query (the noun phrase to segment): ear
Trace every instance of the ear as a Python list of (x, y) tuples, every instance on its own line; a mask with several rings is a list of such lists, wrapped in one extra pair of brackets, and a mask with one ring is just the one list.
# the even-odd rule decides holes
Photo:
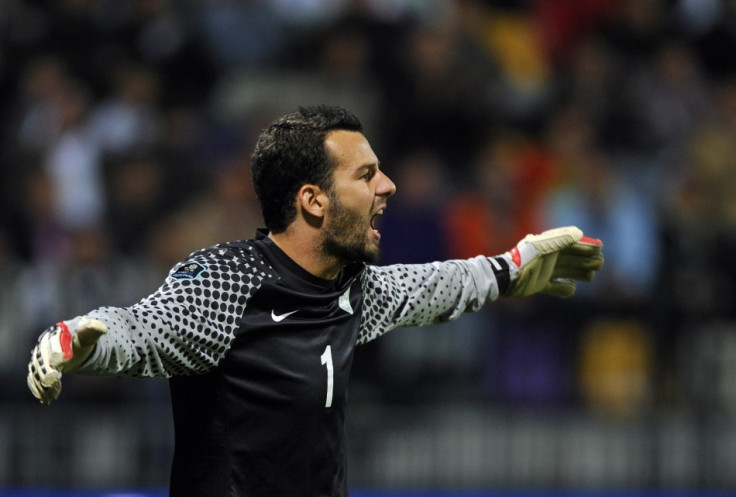
[(324, 217), (327, 206), (327, 193), (318, 186), (311, 184), (304, 184), (299, 190), (297, 194), (297, 203), (306, 216), (320, 219)]

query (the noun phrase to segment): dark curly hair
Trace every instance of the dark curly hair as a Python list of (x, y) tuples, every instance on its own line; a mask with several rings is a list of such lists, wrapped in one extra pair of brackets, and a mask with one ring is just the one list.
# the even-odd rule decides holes
[(319, 105), (321, 106), (300, 107), (297, 112), (285, 115), (272, 122), (260, 135), (251, 158), (252, 164), (252, 177), (255, 191), (260, 203), (265, 224), (268, 229), (275, 233), (283, 232), (296, 216), (295, 197), (299, 189), (305, 184), (313, 184), (329, 191), (332, 185), (332, 173), (336, 165), (326, 152), (325, 138), (328, 133), (335, 130), (342, 130), (362, 132), (362, 124), (354, 114), (342, 107)]

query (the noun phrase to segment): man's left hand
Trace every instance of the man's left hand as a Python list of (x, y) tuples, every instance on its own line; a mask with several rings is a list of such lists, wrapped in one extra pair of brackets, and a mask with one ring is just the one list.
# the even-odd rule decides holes
[(537, 235), (528, 235), (512, 249), (501, 256), (510, 264), (510, 283), (504, 295), (512, 297), (521, 297), (542, 293), (558, 297), (571, 297), (576, 291), (576, 281), (591, 281), (596, 273), (604, 264), (602, 249), (603, 244), (601, 240), (583, 236), (583, 232), (574, 225), (550, 230)]

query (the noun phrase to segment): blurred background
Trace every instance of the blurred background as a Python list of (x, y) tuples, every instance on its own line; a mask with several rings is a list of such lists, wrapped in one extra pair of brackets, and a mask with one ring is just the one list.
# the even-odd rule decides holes
[(103, 305), (130, 305), (157, 288), (171, 266), (193, 250), (222, 241), (250, 237), (262, 219), (250, 184), (249, 157), (256, 136), (273, 118), (309, 103), (341, 104), (358, 113), (383, 167), (399, 187), (381, 223), (384, 264), (501, 254), (527, 233), (571, 223), (604, 240), (607, 263), (593, 284), (581, 284), (575, 298), (563, 301), (543, 297), (495, 303), (443, 327), (398, 330), (356, 351), (350, 406), (351, 483), (357, 489), (617, 490), (736, 492), (736, 57), (736, 0), (0, 0), (0, 488), (166, 488), (173, 440), (166, 381), (65, 377), (63, 395), (51, 408), (39, 406), (24, 386), (28, 354), (40, 332), (51, 324)]

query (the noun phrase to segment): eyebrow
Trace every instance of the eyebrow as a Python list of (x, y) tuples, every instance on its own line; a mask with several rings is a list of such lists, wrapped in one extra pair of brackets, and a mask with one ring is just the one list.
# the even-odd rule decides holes
[(377, 162), (373, 163), (369, 163), (358, 166), (355, 170), (358, 172), (360, 172), (368, 170), (376, 170), (380, 169), (380, 162)]

